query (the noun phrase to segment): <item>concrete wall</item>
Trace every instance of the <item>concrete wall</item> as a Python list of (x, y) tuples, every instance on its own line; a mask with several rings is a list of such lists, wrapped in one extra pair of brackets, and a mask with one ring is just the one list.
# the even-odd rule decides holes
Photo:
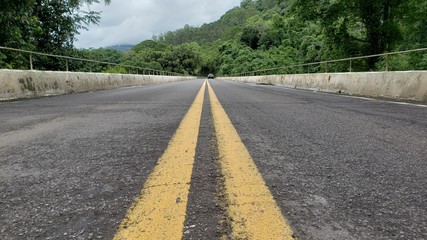
[(71, 93), (109, 89), (128, 86), (136, 86), (149, 84), (162, 83), (194, 79), (194, 77), (149, 76), (116, 74), (88, 73), (64, 72), (38, 71), (3, 70), (2, 70), (0, 70), (0, 100), (5, 100), (53, 95), (67, 94)]
[(343, 93), (353, 95), (377, 97), (381, 97), (399, 100), (409, 100), (427, 103), (427, 71), (405, 71), (403, 72), (372, 72), (350, 73), (332, 73), (310, 74), (279, 75), (224, 78), (236, 81), (249, 82), (253, 83), (266, 84), (282, 85), (287, 87), (322, 91), (327, 92)]

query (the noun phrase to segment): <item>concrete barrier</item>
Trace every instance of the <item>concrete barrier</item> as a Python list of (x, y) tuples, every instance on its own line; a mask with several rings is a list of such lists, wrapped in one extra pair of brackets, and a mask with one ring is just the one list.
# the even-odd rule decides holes
[(235, 77), (231, 78), (221, 78), (237, 81), (264, 84), (282, 85), (287, 87), (314, 90), (363, 96), (378, 97), (399, 100), (408, 100), (427, 103), (427, 71), (404, 71), (402, 72), (371, 72), (349, 73), (331, 73), (309, 74), (278, 75), (264, 76)]
[(6, 100), (44, 96), (66, 94), (80, 92), (100, 90), (131, 86), (137, 86), (149, 84), (162, 83), (194, 79), (193, 77), (159, 76), (120, 74), (87, 73), (79, 72), (63, 72), (41, 71), (2, 70), (0, 70), (0, 100)]

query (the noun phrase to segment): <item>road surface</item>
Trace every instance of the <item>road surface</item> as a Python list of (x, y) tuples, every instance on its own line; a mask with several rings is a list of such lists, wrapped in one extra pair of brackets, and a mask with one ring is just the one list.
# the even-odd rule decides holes
[(193, 239), (256, 238), (257, 234), (269, 234), (264, 238), (293, 239), (427, 239), (427, 107), (421, 106), (269, 86), (246, 84), (227, 81), (199, 80), (77, 94), (20, 101), (0, 103), (0, 239), (101, 239), (160, 238)]

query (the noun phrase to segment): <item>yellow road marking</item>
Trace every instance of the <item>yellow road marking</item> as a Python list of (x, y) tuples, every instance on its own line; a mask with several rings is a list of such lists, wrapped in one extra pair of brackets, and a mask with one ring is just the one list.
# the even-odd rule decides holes
[(264, 181), (248, 151), (242, 142), (238, 134), (216, 96), (208, 81), (208, 87), (218, 147), (221, 169), (224, 176), (224, 180), (226, 195), (228, 206), (227, 213), (232, 220), (232, 236), (236, 239), (293, 239), (291, 230)]
[(142, 190), (140, 195), (129, 210), (126, 217), (124, 218), (114, 239), (118, 240), (127, 239), (182, 239), (187, 204), (198, 136), (206, 83), (205, 80), (192, 105), (183, 119), (164, 153), (160, 158), (157, 165), (147, 180)]

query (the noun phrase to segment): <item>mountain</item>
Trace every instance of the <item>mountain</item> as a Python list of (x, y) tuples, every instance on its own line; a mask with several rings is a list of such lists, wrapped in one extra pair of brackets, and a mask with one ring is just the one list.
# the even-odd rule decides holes
[(117, 45), (106, 47), (106, 49), (111, 49), (116, 50), (122, 52), (126, 52), (134, 47), (136, 45), (126, 44), (120, 44), (118, 45)]
[(206, 23), (199, 27), (197, 27), (186, 25), (182, 28), (174, 31), (169, 31), (154, 38), (158, 41), (173, 45), (178, 45), (186, 43), (195, 42), (199, 44), (210, 42), (214, 42), (218, 40), (237, 40), (239, 34), (242, 30), (247, 19), (259, 13), (256, 9), (252, 8), (235, 7), (227, 12), (218, 20), (211, 23)]
[[(343, 72), (348, 71), (348, 62), (330, 63), (326, 65), (311, 64), (303, 67), (299, 65), (327, 60), (347, 58), (354, 56), (372, 55), (386, 51), (391, 52), (395, 50), (424, 47), (427, 37), (425, 29), (427, 5), (416, 7), (426, 0), (392, 1), (385, 12), (379, 6), (379, 0), (369, 1), (369, 8), (364, 8), (361, 0), (354, 0), (351, 5), (345, 0), (324, 0), (327, 5), (314, 0), (242, 0), (241, 4), (225, 13), (219, 20), (196, 27), (187, 25), (180, 29), (164, 33), (150, 40), (146, 40), (133, 47), (121, 45), (113, 47), (125, 52), (122, 57), (124, 64), (193, 75), (202, 75), (207, 76), (209, 72), (218, 75), (253, 74), (283, 74), (290, 73)], [(409, 56), (395, 57), (389, 59), (375, 58), (363, 59), (352, 63), (352, 71), (383, 71), (386, 66), (390, 70), (427, 69), (427, 54), (420, 53)], [(372, 21), (366, 22), (366, 16), (377, 16)], [(379, 11), (374, 13), (364, 11), (371, 8)], [(263, 69), (269, 69), (269, 71), (258, 72)], [(379, 25), (381, 29), (374, 28)]]

